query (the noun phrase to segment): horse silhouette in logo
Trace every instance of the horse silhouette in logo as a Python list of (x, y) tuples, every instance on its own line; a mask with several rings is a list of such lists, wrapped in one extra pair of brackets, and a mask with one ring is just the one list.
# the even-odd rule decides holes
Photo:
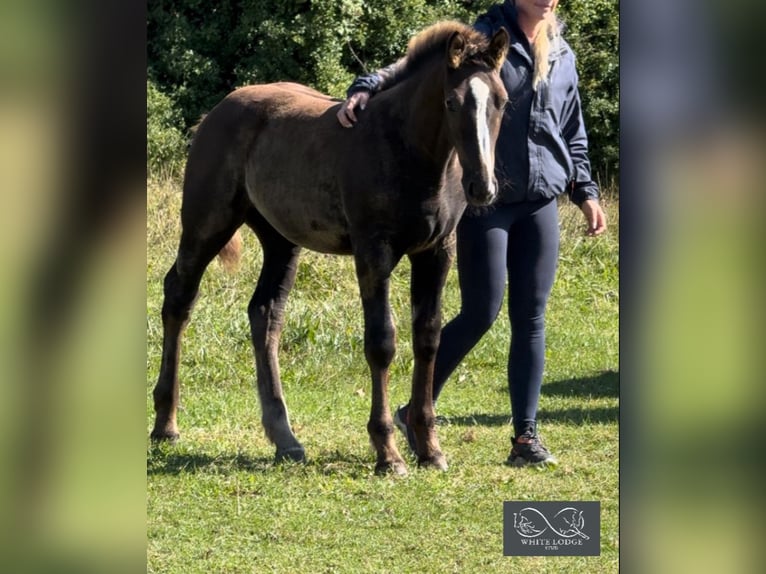
[[(514, 529), (522, 536), (526, 538), (534, 538), (539, 536), (549, 529), (556, 535), (563, 538), (572, 538), (578, 536), (585, 540), (591, 538), (582, 531), (585, 523), (582, 511), (572, 507), (568, 507), (561, 510), (553, 516), (552, 521), (548, 520), (545, 515), (535, 508), (527, 507), (514, 514)], [(544, 525), (538, 523), (542, 520)]]

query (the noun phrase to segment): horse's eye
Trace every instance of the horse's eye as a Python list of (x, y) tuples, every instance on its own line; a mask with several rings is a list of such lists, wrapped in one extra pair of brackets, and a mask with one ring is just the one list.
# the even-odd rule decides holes
[(453, 112), (454, 112), (458, 111), (459, 105), (458, 101), (456, 97), (453, 96), (448, 98), (445, 101), (445, 105), (448, 111)]

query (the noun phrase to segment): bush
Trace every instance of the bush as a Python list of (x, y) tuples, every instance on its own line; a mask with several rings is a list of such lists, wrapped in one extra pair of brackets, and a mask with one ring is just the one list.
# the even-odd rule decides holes
[(180, 128), (182, 124), (181, 115), (174, 107), (171, 99), (160, 91), (151, 81), (147, 81), (147, 164), (149, 177), (158, 177), (175, 176), (181, 173), (186, 151), (186, 141)]
[(148, 49), (149, 77), (178, 105), (186, 129), (194, 124), (230, 91), (242, 85), (288, 80), (306, 84), (331, 95), (342, 97), (355, 75), (388, 64), (402, 56), (410, 37), (430, 23), (448, 17), (470, 20), (468, 13), (457, 0), (283, 0), (266, 0), (244, 3), (234, 0), (221, 0), (213, 6), (200, 0), (157, 0), (150, 4), (148, 14)]
[[(213, 4), (200, 0), (154, 0), (148, 6), (148, 46), (149, 78), (175, 105), (178, 112), (173, 124), (182, 134), (228, 93), (241, 85), (287, 80), (303, 83), (336, 97), (342, 97), (354, 77), (391, 63), (403, 55), (409, 38), (426, 26), (440, 19), (454, 19), (469, 22), (495, 2), (488, 0), (266, 0), (244, 3), (238, 0), (221, 0)], [(561, 16), (567, 25), (565, 36), (577, 54), (585, 121), (588, 129), (594, 176), (605, 183), (618, 176), (618, 111), (619, 93), (618, 18), (619, 0), (589, 0), (585, 2), (566, 1), (560, 5)]]
[(584, 118), (589, 140), (589, 153), (595, 178), (607, 187), (619, 179), (619, 0), (589, 0), (585, 2), (564, 2), (560, 4), (560, 16), (566, 25), (564, 36), (576, 54)]

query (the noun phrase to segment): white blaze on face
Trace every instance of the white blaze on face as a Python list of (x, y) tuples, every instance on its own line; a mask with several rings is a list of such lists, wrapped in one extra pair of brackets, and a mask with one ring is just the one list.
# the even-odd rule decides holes
[(472, 78), (469, 83), (470, 90), (476, 103), (476, 120), (475, 124), (477, 128), (478, 145), (480, 157), (487, 181), (491, 181), (492, 175), (490, 172), (491, 160), (491, 152), (489, 128), (487, 124), (487, 108), (490, 91), (489, 87), (485, 82), (478, 78)]

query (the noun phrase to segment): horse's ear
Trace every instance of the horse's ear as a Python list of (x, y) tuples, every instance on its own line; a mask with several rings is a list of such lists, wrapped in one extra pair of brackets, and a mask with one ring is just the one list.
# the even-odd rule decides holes
[(455, 69), (459, 68), (463, 61), (464, 54), (466, 49), (466, 41), (464, 37), (460, 32), (456, 31), (449, 37), (447, 52), (447, 62), (449, 67)]
[(489, 55), (493, 66), (495, 70), (499, 71), (505, 59), (509, 47), (510, 37), (505, 28), (501, 27), (493, 36), (490, 42), (489, 51)]

